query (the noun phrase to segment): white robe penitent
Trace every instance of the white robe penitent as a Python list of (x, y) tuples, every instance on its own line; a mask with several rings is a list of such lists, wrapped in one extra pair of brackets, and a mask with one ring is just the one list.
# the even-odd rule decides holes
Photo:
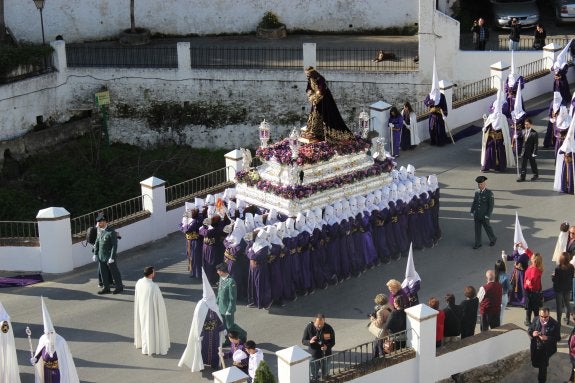
[(9, 317), (2, 318), (0, 314), (0, 323), (3, 321), (7, 321), (9, 327), (6, 333), (0, 330), (0, 382), (20, 383), (19, 369), (14, 338), (12, 327)]
[(142, 354), (152, 355), (155, 354), (166, 355), (170, 345), (170, 340), (168, 323), (165, 305), (160, 289), (151, 279), (144, 277), (137, 281), (135, 288), (134, 311), (134, 344), (136, 348), (142, 348)]
[[(60, 383), (78, 383), (80, 382), (72, 356), (65, 339), (58, 334), (54, 334), (55, 351), (58, 359), (58, 367), (60, 374)], [(44, 383), (44, 362), (41, 356), (35, 366), (35, 383)], [(40, 354), (44, 347), (49, 347), (49, 335), (44, 334), (40, 339), (35, 354), (36, 355)]]

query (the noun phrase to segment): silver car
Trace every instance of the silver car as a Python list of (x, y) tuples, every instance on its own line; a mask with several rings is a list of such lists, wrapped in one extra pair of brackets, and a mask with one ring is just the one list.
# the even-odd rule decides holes
[(509, 23), (512, 18), (517, 18), (522, 27), (534, 27), (539, 21), (539, 11), (535, 0), (490, 0), (492, 11), (494, 18), (494, 27), (499, 28), (509, 28)]
[(555, 10), (555, 20), (557, 24), (568, 23), (575, 22), (575, 1), (561, 0), (554, 0)]

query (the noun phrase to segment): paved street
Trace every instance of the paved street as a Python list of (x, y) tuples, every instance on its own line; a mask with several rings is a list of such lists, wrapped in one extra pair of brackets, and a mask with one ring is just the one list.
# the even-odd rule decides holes
[[(0, 300), (11, 317), (16, 338), (22, 383), (34, 382), (25, 330), (28, 324), (32, 329), (34, 348), (42, 331), (40, 296), (44, 296), (57, 332), (68, 341), (82, 382), (202, 382), (212, 378), (209, 372), (191, 374), (189, 370), (176, 366), (185, 347), (195, 303), (201, 296), (201, 285), (188, 279), (184, 257), (184, 240), (178, 232), (167, 238), (121, 254), (119, 263), (127, 288), (122, 295), (97, 296), (95, 265), (89, 265), (64, 275), (46, 275), (44, 283), (22, 288), (0, 289)], [(480, 250), (473, 250), (473, 222), (468, 213), (475, 186), (474, 179), (479, 174), (480, 138), (478, 134), (462, 140), (451, 146), (439, 148), (423, 144), (415, 150), (403, 153), (398, 161), (401, 166), (411, 163), (416, 167), (418, 175), (438, 174), (441, 186), (441, 223), (443, 238), (436, 247), (415, 253), (415, 265), (422, 279), (421, 301), (435, 295), (442, 301), (446, 292), (454, 292), (459, 303), (465, 285), (480, 286), (484, 281), (484, 270), (493, 266), (502, 249), (511, 252), (515, 211), (519, 212), (524, 234), (531, 248), (542, 253), (545, 259), (544, 288), (550, 287), (553, 267), (550, 256), (555, 244), (560, 222), (567, 219), (575, 221), (575, 197), (552, 192), (553, 160), (551, 151), (542, 151), (539, 161), (541, 179), (537, 182), (515, 183), (514, 168), (506, 174), (487, 174), (488, 186), (495, 192), (496, 204), (492, 223), (498, 237), (497, 245), (492, 248), (485, 244)], [(272, 308), (270, 312), (239, 306), (235, 319), (265, 351), (266, 359), (275, 370), (275, 351), (301, 342), (302, 329), (316, 312), (324, 312), (336, 332), (336, 351), (371, 340), (371, 336), (366, 329), (366, 315), (372, 308), (374, 294), (385, 291), (385, 282), (391, 278), (403, 279), (405, 263), (403, 259), (366, 272), (360, 277), (305, 297), (283, 308)], [(158, 267), (157, 279), (166, 300), (172, 344), (167, 356), (146, 357), (133, 347), (133, 287), (144, 267), (149, 264)], [(549, 382), (565, 381), (568, 376), (569, 363), (564, 340), (560, 345), (561, 354), (553, 357)], [(511, 382), (534, 381), (536, 371), (529, 366), (505, 381)], [(517, 308), (507, 310), (507, 319), (522, 326), (524, 310)], [(551, 94), (526, 103), (527, 110), (549, 106)], [(546, 124), (544, 111), (535, 120), (541, 141)], [(566, 334), (571, 329), (563, 325)]]

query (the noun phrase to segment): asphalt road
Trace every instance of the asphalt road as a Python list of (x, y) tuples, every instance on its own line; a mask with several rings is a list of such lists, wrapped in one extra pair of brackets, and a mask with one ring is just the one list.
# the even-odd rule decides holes
[[(42, 331), (40, 296), (45, 297), (57, 332), (68, 341), (82, 382), (100, 382), (117, 381), (123, 383), (201, 381), (210, 381), (211, 372), (193, 373), (176, 365), (185, 347), (195, 303), (201, 296), (201, 285), (188, 279), (184, 257), (184, 240), (181, 234), (175, 233), (164, 239), (120, 254), (120, 267), (127, 286), (123, 295), (97, 296), (95, 265), (89, 265), (64, 275), (45, 275), (46, 282), (28, 287), (0, 289), (0, 300), (11, 317), (16, 338), (22, 383), (34, 382), (25, 329), (29, 324), (33, 334), (34, 348)], [(461, 300), (464, 286), (484, 284), (484, 271), (495, 263), (502, 249), (511, 252), (515, 211), (519, 212), (524, 234), (531, 248), (542, 253), (545, 259), (544, 288), (550, 287), (553, 267), (550, 259), (561, 222), (565, 219), (575, 222), (575, 197), (552, 192), (553, 160), (551, 151), (541, 151), (539, 162), (541, 179), (537, 182), (515, 183), (514, 168), (503, 174), (487, 173), (488, 185), (495, 193), (496, 203), (492, 223), (498, 237), (497, 246), (473, 250), (473, 222), (468, 212), (476, 185), (474, 180), (479, 173), (481, 137), (477, 134), (442, 148), (422, 144), (416, 150), (402, 153), (398, 165), (414, 164), (418, 175), (437, 174), (441, 185), (441, 205), (440, 216), (443, 238), (436, 247), (415, 253), (415, 266), (422, 279), (421, 300), (425, 301), (433, 295), (442, 299), (447, 292), (455, 293), (457, 301)], [(265, 357), (275, 370), (276, 364), (274, 351), (300, 343), (303, 328), (316, 312), (324, 312), (336, 332), (336, 351), (371, 340), (371, 336), (366, 329), (366, 315), (372, 308), (374, 294), (386, 291), (385, 283), (389, 278), (403, 279), (406, 262), (402, 259), (366, 272), (360, 277), (298, 299), (284, 308), (275, 307), (268, 311), (238, 306), (237, 321), (265, 352)], [(157, 279), (166, 301), (172, 344), (168, 355), (151, 357), (142, 355), (133, 345), (133, 286), (146, 265), (155, 265), (158, 272)], [(569, 364), (564, 341), (559, 345), (562, 353), (552, 358), (549, 382), (566, 381)], [(536, 370), (528, 366), (508, 378), (507, 382), (534, 381)], [(526, 110), (547, 107), (551, 99), (551, 93), (526, 103)], [(523, 309), (509, 308), (506, 319), (522, 326)], [(534, 119), (541, 137), (546, 126), (545, 111)], [(562, 326), (565, 333), (570, 332), (570, 327)]]

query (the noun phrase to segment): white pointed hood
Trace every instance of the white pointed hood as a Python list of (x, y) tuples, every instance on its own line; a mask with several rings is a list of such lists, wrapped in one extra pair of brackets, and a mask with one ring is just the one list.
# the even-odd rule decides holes
[(42, 296), (41, 298), (42, 310), (43, 322), (44, 330), (44, 334), (55, 333), (55, 331), (51, 318), (44, 300)]
[(207, 304), (208, 308), (215, 312), (222, 321), (223, 321), (218, 307), (217, 302), (216, 296), (212, 287), (211, 286), (203, 268), (202, 269), (202, 285), (203, 291), (202, 296), (202, 300)]
[(439, 82), (437, 74), (436, 61), (434, 56), (433, 68), (432, 81), (432, 85), (431, 90), (429, 94), (430, 99), (433, 100), (435, 105), (438, 105), (440, 101), (440, 97), (441, 95), (439, 87)]
[(412, 288), (415, 283), (422, 280), (421, 279), (414, 266), (413, 255), (412, 244), (410, 244), (410, 248), (406, 266), (405, 277), (404, 281), (402, 283), (402, 287), (406, 287)]
[(572, 119), (566, 136), (564, 141), (559, 150), (565, 153), (574, 153), (575, 151), (575, 140), (574, 136), (575, 128), (575, 119)]
[(567, 59), (568, 59), (568, 55), (571, 44), (574, 40), (572, 38), (565, 46), (562, 50), (558, 55), (552, 67), (552, 70), (557, 71), (561, 70), (562, 68), (568, 64)]
[(517, 78), (516, 69), (515, 71), (514, 55), (514, 51), (511, 51), (511, 61), (510, 72), (507, 79), (507, 83), (509, 87), (513, 87)]
[(518, 243), (522, 242), (521, 243), (525, 244), (526, 248), (528, 245), (525, 240), (522, 231), (519, 220), (517, 210), (516, 212), (516, 216), (514, 234), (514, 244)]
[(525, 115), (525, 111), (523, 109), (523, 104), (522, 95), (521, 84), (519, 84), (517, 88), (516, 97), (515, 99), (514, 110), (512, 113), (515, 120), (519, 120), (521, 118)]
[(504, 117), (502, 113), (503, 97), (503, 92), (500, 88), (497, 93), (496, 99), (493, 104), (493, 110), (484, 122), (484, 128), (487, 128), (490, 124), (494, 130), (502, 130), (502, 121)]
[(556, 91), (553, 93), (552, 110), (555, 114), (560, 109), (562, 102), (562, 97), (560, 92)]

